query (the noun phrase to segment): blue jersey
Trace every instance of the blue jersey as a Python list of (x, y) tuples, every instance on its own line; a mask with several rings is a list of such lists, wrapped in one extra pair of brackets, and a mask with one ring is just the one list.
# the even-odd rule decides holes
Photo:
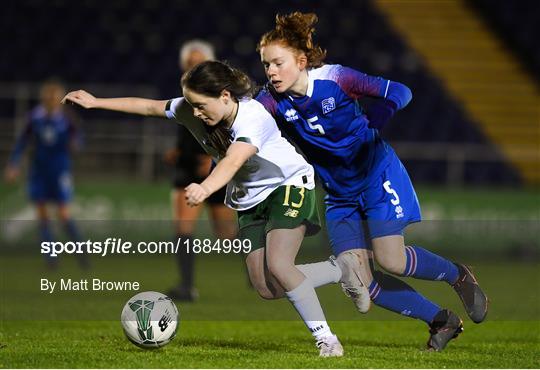
[(275, 118), (283, 132), (295, 143), (315, 169), (329, 195), (338, 198), (348, 198), (358, 194), (367, 188), (370, 183), (382, 173), (395, 154), (390, 146), (381, 139), (377, 130), (368, 127), (369, 121), (359, 105), (357, 100), (365, 96), (377, 97), (392, 100), (400, 110), (411, 100), (411, 92), (405, 85), (378, 77), (374, 77), (340, 65), (326, 65), (308, 71), (308, 88), (305, 96), (299, 97), (276, 93), (271, 86), (267, 86), (260, 93), (257, 98)]
[(18, 139), (10, 159), (10, 163), (14, 165), (18, 164), (25, 147), (32, 141), (34, 148), (30, 171), (30, 178), (41, 177), (51, 178), (59, 176), (70, 171), (71, 164), (70, 157), (70, 148), (74, 140), (78, 139), (75, 123), (75, 117), (67, 113), (63, 110), (59, 110), (49, 115), (43, 106), (37, 106), (31, 113), (28, 121), (22, 133)]

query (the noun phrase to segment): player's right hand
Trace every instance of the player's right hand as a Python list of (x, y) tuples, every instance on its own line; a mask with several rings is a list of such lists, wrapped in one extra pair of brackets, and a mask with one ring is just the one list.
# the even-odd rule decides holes
[(79, 105), (87, 109), (96, 107), (96, 98), (91, 94), (83, 90), (78, 90), (70, 92), (62, 99), (61, 103), (64, 104), (70, 103)]
[(190, 207), (194, 207), (200, 204), (212, 194), (201, 184), (192, 183), (184, 189), (186, 190), (185, 196), (187, 203)]
[(15, 182), (15, 181), (18, 177), (20, 172), (19, 168), (14, 166), (9, 166), (5, 168), (4, 177), (6, 181), (6, 182), (11, 183)]

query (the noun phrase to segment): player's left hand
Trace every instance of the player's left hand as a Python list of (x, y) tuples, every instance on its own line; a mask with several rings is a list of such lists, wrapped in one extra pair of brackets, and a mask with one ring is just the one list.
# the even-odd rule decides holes
[(193, 183), (185, 188), (186, 192), (186, 199), (189, 206), (194, 207), (202, 203), (206, 199), (211, 195), (208, 190), (204, 188), (201, 184)]

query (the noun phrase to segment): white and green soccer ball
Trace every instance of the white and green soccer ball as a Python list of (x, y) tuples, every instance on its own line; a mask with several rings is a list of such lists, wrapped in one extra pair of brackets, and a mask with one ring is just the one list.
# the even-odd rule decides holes
[(175, 304), (170, 298), (165, 295), (158, 292), (149, 291), (138, 294), (129, 299), (122, 310), (121, 321), (124, 333), (131, 342), (140, 347), (145, 348), (156, 348), (161, 347), (169, 343), (176, 335), (179, 318), (179, 314)]

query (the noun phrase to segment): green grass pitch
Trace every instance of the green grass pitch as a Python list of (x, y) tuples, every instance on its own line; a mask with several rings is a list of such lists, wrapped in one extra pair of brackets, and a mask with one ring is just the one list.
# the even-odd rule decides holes
[(134, 346), (124, 338), (117, 322), (55, 322), (9, 323), (3, 326), (1, 338), (4, 347), (0, 350), (0, 366), (14, 368), (119, 368), (327, 368), (539, 368), (538, 322), (488, 322), (467, 331), (443, 352), (433, 353), (421, 350), (426, 334), (420, 324), (413, 322), (332, 322), (335, 331), (339, 333), (345, 348), (345, 356), (341, 358), (319, 359), (312, 341), (300, 322), (186, 322), (182, 323), (178, 337), (166, 347), (156, 350), (143, 350)]
[[(420, 321), (403, 318), (375, 307), (366, 316), (356, 313), (352, 304), (335, 285), (317, 289), (329, 323), (344, 345), (346, 355), (342, 358), (320, 359), (312, 338), (287, 301), (264, 301), (248, 288), (242, 261), (235, 256), (200, 258), (197, 273), (197, 283), (202, 297), (197, 303), (178, 303), (181, 319), (178, 335), (169, 345), (157, 350), (143, 350), (133, 345), (124, 337), (119, 321), (120, 312), (125, 301), (137, 292), (44, 294), (38, 291), (39, 277), (58, 278), (63, 277), (141, 280), (141, 291), (154, 290), (164, 292), (177, 280), (173, 257), (164, 255), (146, 258), (142, 256), (95, 258), (91, 272), (81, 272), (73, 258), (62, 258), (58, 272), (45, 271), (42, 259), (34, 253), (0, 253), (0, 368), (540, 368), (540, 269), (537, 260), (507, 262), (501, 249), (498, 259), (471, 257), (462, 249), (457, 256), (473, 263), (479, 279), (490, 299), (490, 310), (486, 322), (478, 325), (468, 320), (456, 295), (446, 284), (405, 279), (429, 298), (459, 314), (464, 319), (465, 331), (440, 354), (424, 351), (428, 335), (427, 326)], [(482, 190), (448, 191), (419, 189), (418, 193), (427, 214), (441, 206), (443, 218), (465, 219), (468, 225), (478, 219), (493, 217), (499, 220), (539, 220), (538, 192)], [(84, 217), (90, 211), (114, 219), (129, 219), (140, 214), (163, 221), (164, 229), (169, 230), (168, 184), (134, 184), (123, 181), (98, 183), (94, 181), (77, 186), (78, 214)], [(27, 204), (21, 188), (0, 186), (0, 220), (6, 219)], [(489, 256), (490, 248), (503, 247), (505, 243), (495, 243), (511, 236), (503, 227), (501, 233), (489, 235), (478, 233), (463, 246), (484, 248), (476, 256)], [(538, 248), (538, 238), (532, 234), (523, 236), (522, 244), (526, 246), (533, 239), (533, 248)], [(425, 240), (425, 246), (438, 246), (439, 234)], [(303, 261), (322, 259), (325, 255), (303, 255)], [(306, 240), (307, 245), (324, 243), (320, 241)], [(35, 232), (29, 229), (25, 233), (31, 238)]]
[[(427, 327), (422, 322), (400, 317), (375, 307), (366, 315), (357, 314), (349, 301), (335, 285), (317, 289), (332, 329), (340, 337), (345, 349), (344, 358), (320, 359), (312, 338), (286, 300), (264, 301), (248, 288), (239, 261), (234, 258), (215, 258), (201, 259), (198, 272), (201, 299), (195, 303), (177, 303), (181, 317), (178, 335), (170, 344), (159, 350), (143, 350), (133, 345), (124, 337), (118, 318), (124, 301), (134, 293), (112, 294), (76, 294), (54, 295), (48, 300), (35, 291), (33, 276), (16, 272), (22, 265), (39, 272), (41, 260), (21, 261), (20, 257), (12, 256), (5, 259), (1, 267), (12, 276), (2, 294), (4, 318), (0, 326), (0, 367), (15, 368), (228, 368), (498, 368), (539, 368), (540, 334), (538, 264), (489, 264), (475, 267), (492, 302), (487, 321), (479, 325), (467, 320), (458, 298), (446, 284), (407, 280), (427, 296), (454, 310), (464, 318), (465, 331), (457, 340), (451, 341), (445, 351), (440, 353), (425, 352), (424, 347), (428, 336)], [(154, 263), (165, 271), (173, 271), (173, 261), (161, 255), (149, 265), (147, 260), (133, 258), (129, 265), (140, 271), (147, 267), (139, 276), (145, 290), (165, 291), (173, 279), (170, 273), (154, 274)], [(65, 259), (57, 275), (78, 278), (85, 276), (115, 277), (114, 267), (123, 268), (115, 258), (96, 263), (91, 273), (79, 272), (75, 261)], [(99, 321), (83, 314), (95, 307)], [(11, 286), (11, 280), (19, 282), (17, 286)]]

